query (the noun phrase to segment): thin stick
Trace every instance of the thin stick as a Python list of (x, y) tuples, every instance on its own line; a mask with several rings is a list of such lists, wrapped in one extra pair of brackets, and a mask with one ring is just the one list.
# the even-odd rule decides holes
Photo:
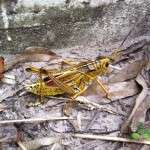
[(35, 122), (50, 121), (58, 120), (56, 121), (61, 120), (71, 120), (74, 118), (66, 117), (50, 117), (48, 118), (33, 118), (27, 119), (13, 120), (8, 120), (0, 121), (0, 124), (5, 124), (20, 123), (28, 123), (33, 122), (31, 123)]
[[(91, 110), (96, 109), (100, 110), (101, 111), (105, 111), (109, 113), (117, 115), (120, 115), (125, 116), (122, 114), (120, 114), (108, 108), (103, 107), (103, 106), (96, 103), (88, 100), (83, 96), (79, 96), (76, 98), (76, 102), (77, 101), (84, 104), (90, 108)], [(59, 100), (67, 100), (65, 101), (69, 100), (73, 100), (69, 98), (57, 97), (50, 96), (49, 98)]]
[(17, 141), (17, 143), (21, 149), (22, 150), (27, 150), (27, 149), (20, 140), (18, 143)]
[(92, 139), (103, 140), (110, 141), (114, 141), (123, 142), (132, 143), (145, 144), (150, 145), (150, 141), (146, 140), (142, 140), (138, 141), (139, 140), (134, 140), (126, 138), (117, 137), (109, 136), (98, 135), (86, 134), (74, 134), (73, 136), (77, 138)]

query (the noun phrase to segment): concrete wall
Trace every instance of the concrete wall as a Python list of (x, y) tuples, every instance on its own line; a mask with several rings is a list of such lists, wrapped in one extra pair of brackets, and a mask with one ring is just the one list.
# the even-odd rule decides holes
[(118, 41), (121, 41), (129, 31), (132, 26), (139, 20), (142, 19), (142, 22), (138, 24), (136, 28), (132, 33), (130, 37), (136, 37), (142, 35), (150, 35), (150, 21), (149, 17), (150, 11), (150, 0), (1, 0), (0, 19), (0, 52), (7, 53), (11, 53), (23, 51), (25, 47), (34, 46), (42, 46), (47, 47), (50, 49), (56, 49), (77, 46), (75, 45), (91, 46), (97, 45), (101, 48)]

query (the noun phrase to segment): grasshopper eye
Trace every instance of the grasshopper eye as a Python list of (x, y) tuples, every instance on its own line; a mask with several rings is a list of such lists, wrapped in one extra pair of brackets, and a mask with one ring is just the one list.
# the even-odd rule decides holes
[(27, 72), (31, 72), (32, 70), (30, 67), (25, 69)]
[(109, 65), (108, 61), (107, 63), (106, 61), (105, 67), (108, 67)]

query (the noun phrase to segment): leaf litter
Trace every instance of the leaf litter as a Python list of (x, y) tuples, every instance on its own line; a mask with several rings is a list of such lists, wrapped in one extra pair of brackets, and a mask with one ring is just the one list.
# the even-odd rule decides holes
[[(73, 141), (72, 141), (74, 145), (72, 146), (76, 147), (78, 145), (79, 147), (82, 142), (82, 140), (77, 140), (76, 138), (83, 138), (81, 137), (88, 139), (86, 138), (90, 137), (90, 139), (97, 139), (97, 138), (103, 140), (108, 140), (108, 139), (111, 141), (121, 141), (123, 142), (128, 141), (128, 139), (124, 140), (121, 139), (123, 138), (114, 138), (116, 137), (109, 138), (109, 133), (113, 132), (118, 131), (120, 130), (119, 125), (120, 127), (122, 123), (123, 125), (123, 120), (127, 120), (124, 118), (128, 116), (125, 115), (127, 115), (126, 113), (124, 114), (125, 116), (119, 116), (118, 121), (117, 123), (115, 120), (117, 119), (114, 119), (113, 118), (111, 114), (109, 117), (109, 114), (105, 112), (99, 112), (98, 110), (90, 111), (87, 108), (83, 109), (76, 106), (76, 107), (73, 108), (73, 117), (76, 116), (77, 116), (77, 118), (75, 117), (77, 120), (77, 127), (74, 128), (76, 130), (72, 130), (73, 128), (70, 131), (68, 129), (68, 125), (70, 126), (69, 128), (71, 128), (72, 125), (75, 126), (75, 124), (69, 125), (69, 124), (62, 123), (62, 125), (58, 124), (59, 121), (53, 121), (53, 123), (49, 122), (46, 123), (47, 129), (48, 130), (46, 130), (40, 127), (43, 123), (37, 128), (40, 128), (40, 130), (37, 130), (37, 133), (38, 137), (42, 137), (46, 135), (53, 135), (52, 139), (53, 138), (58, 137), (56, 136), (61, 135), (65, 134), (61, 132), (61, 130), (57, 132), (55, 132), (55, 129), (59, 128), (66, 128), (67, 130), (63, 130), (62, 131), (67, 133), (67, 131), (68, 130), (71, 134), (72, 137), (72, 134), (72, 133), (78, 131), (79, 133), (81, 132), (82, 134), (73, 134), (74, 137), (77, 137), (74, 139), (73, 137)], [(135, 57), (134, 58), (136, 61), (133, 61), (133, 63), (129, 61), (133, 56), (131, 58), (130, 55), (129, 54), (127, 61), (126, 61), (131, 63), (128, 63), (128, 67), (126, 67), (127, 72), (129, 71), (130, 73), (124, 75), (122, 78), (121, 74), (119, 78), (119, 75), (121, 73), (122, 75), (124, 71), (124, 69), (120, 70), (120, 73), (118, 72), (118, 74), (116, 73), (115, 74), (116, 77), (118, 75), (118, 76), (117, 81), (112, 81), (114, 82), (110, 84), (111, 80), (108, 80), (110, 90), (112, 87), (112, 94), (115, 94), (115, 90), (116, 92), (116, 96), (113, 95), (114, 97), (113, 101), (111, 102), (106, 101), (104, 97), (106, 95), (102, 95), (100, 94), (100, 96), (98, 95), (100, 92), (99, 93), (97, 87), (96, 90), (96, 94), (94, 93), (93, 92), (93, 97), (88, 99), (88, 97), (91, 97), (90, 95), (88, 96), (89, 93), (87, 92), (84, 97), (84, 94), (83, 96), (84, 98), (87, 103), (88, 104), (88, 108), (92, 108), (93, 106), (95, 107), (99, 107), (100, 105), (98, 104), (102, 104), (103, 107), (108, 108), (109, 105), (116, 106), (113, 104), (117, 103), (115, 104), (119, 105), (118, 101), (124, 100), (124, 101), (130, 98), (130, 96), (132, 101), (138, 93), (139, 91), (138, 84), (137, 86), (135, 82), (134, 79), (139, 72), (139, 71), (143, 69), (143, 64), (145, 64), (145, 60), (143, 63), (143, 58), (140, 59), (135, 59)], [(15, 119), (21, 116), (21, 118), (25, 119), (26, 121), (26, 116), (31, 117), (31, 120), (33, 116), (36, 117), (40, 117), (37, 115), (41, 113), (49, 116), (50, 115), (54, 113), (55, 113), (57, 105), (56, 107), (54, 104), (54, 108), (51, 109), (50, 112), (47, 112), (45, 108), (47, 107), (47, 104), (43, 104), (45, 105), (38, 107), (40, 108), (26, 108), (23, 106), (26, 102), (26, 97), (25, 99), (24, 94), (20, 96), (19, 97), (16, 93), (23, 90), (23, 86), (21, 84), (19, 89), (18, 86), (16, 91), (14, 90), (16, 86), (11, 85), (11, 88), (9, 89), (10, 86), (2, 84), (3, 85), (1, 85), (3, 90), (6, 89), (4, 93), (6, 93), (6, 91), (10, 91), (8, 92), (12, 94), (7, 94), (6, 97), (5, 95), (1, 101), (3, 100), (3, 101), (8, 103), (12, 100), (13, 101), (15, 105), (14, 106), (17, 104), (18, 106), (17, 112), (14, 112), (11, 108), (8, 110), (3, 112), (2, 117), (1, 115), (1, 120), (6, 120), (7, 123), (7, 119), (11, 119), (13, 118)], [(20, 62), (9, 63), (12, 65), (8, 65), (7, 69), (5, 69), (10, 71), (8, 72), (11, 72), (11, 68), (13, 72), (14, 69), (17, 69), (19, 70), (17, 66), (16, 65), (18, 64), (24, 66), (24, 62), (26, 62), (27, 56), (26, 57), (26, 58), (19, 61)], [(134, 126), (136, 126), (135, 124), (139, 121), (136, 116), (136, 114), (140, 109), (139, 108), (144, 106), (141, 105), (141, 102), (139, 102), (138, 106), (140, 107), (138, 108), (136, 105), (136, 110), (135, 108), (132, 110), (135, 110), (132, 116), (132, 118), (131, 116), (132, 120), (133, 118), (131, 125), (133, 124), (134, 120), (135, 120)], [(88, 133), (88, 135), (84, 134), (88, 131), (89, 131), (93, 133), (95, 132), (92, 132), (96, 129), (98, 132), (95, 133), (102, 133), (100, 132), (104, 131), (103, 134), (105, 133), (108, 134), (108, 136), (106, 135), (107, 136), (96, 135), (92, 135), (92, 138), (91, 137)], [(26, 131), (27, 131), (30, 127), (32, 132), (37, 125), (38, 127), (37, 123), (32, 123), (34, 124), (27, 124), (25, 125)], [(37, 144), (36, 142), (35, 147), (37, 146), (40, 147), (44, 146), (42, 141), (42, 138), (38, 138), (37, 140)], [(30, 143), (31, 139), (32, 138), (27, 137), (27, 133), (23, 131), (20, 131), (24, 133), (24, 135), (25, 135), (23, 139), (26, 141), (29, 140)], [(27, 74), (24, 72), (24, 68), (23, 71), (21, 71), (22, 74), (24, 79), (21, 79), (22, 81), (26, 79), (27, 78)], [(145, 78), (143, 79), (142, 83), (140, 81), (142, 80), (137, 77), (136, 80), (136, 82), (140, 82), (141, 84), (139, 85), (144, 85), (142, 84), (144, 82)], [(28, 141), (26, 144), (23, 142), (21, 142), (26, 148), (27, 149), (33, 149), (30, 147), (28, 148), (27, 145), (28, 145)], [(139, 66), (137, 65), (142, 64), (138, 71), (133, 69), (137, 67), (134, 67), (135, 66)], [(57, 108), (58, 110), (58, 115), (62, 116), (61, 109), (62, 108)], [(109, 120), (108, 123), (105, 124), (104, 121), (108, 116), (108, 120)], [(144, 93), (143, 99), (145, 98), (149, 90), (148, 91), (148, 87), (147, 90), (146, 94)], [(36, 98), (31, 95), (27, 96), (31, 99)], [(143, 112), (144, 110), (144, 116), (145, 114), (145, 107), (140, 111)], [(23, 107), (20, 109), (19, 107), (21, 102)], [(94, 112), (96, 113), (96, 117), (94, 118), (93, 119)], [(128, 86), (129, 87), (134, 90), (128, 90)], [(34, 139), (37, 137), (31, 132), (31, 136), (32, 134), (34, 135)], [(112, 122), (114, 121), (114, 125), (115, 126), (112, 126)], [(73, 142), (77, 141), (76, 142), (78, 141), (77, 145)], [(130, 68), (130, 64), (133, 65), (134, 66)], [(110, 75), (110, 76), (108, 75), (109, 78), (113, 73), (113, 71)], [(129, 108), (127, 108), (129, 112), (129, 109), (131, 112), (131, 109)], [(123, 65), (119, 67), (124, 67), (124, 62)], [(49, 58), (46, 60), (50, 60), (52, 58)], [(50, 143), (47, 145), (51, 145), (51, 142), (49, 141)], [(148, 109), (148, 105), (145, 106), (147, 106), (146, 110)], [(143, 87), (143, 89), (145, 88), (145, 84)], [(144, 141), (142, 142), (146, 144), (146, 142)], [(20, 55), (16, 55), (15, 58), (16, 56), (18, 57)], [(122, 88), (122, 89), (120, 92), (119, 90)], [(131, 103), (131, 102), (129, 102), (129, 106)], [(113, 117), (116, 118), (117, 116), (116, 114), (116, 117), (115, 116)], [(113, 128), (116, 126), (118, 128)], [(140, 141), (138, 141), (136, 142), (140, 143)], [(28, 60), (31, 61), (31, 58)], [(58, 101), (54, 100), (55, 101), (54, 103)], [(18, 117), (17, 114), (20, 114)], [(133, 120), (134, 116), (136, 119), (134, 119)], [(57, 58), (53, 61), (57, 60)], [(38, 61), (37, 59), (34, 61)], [(25, 95), (27, 94), (29, 93), (25, 93)], [(5, 115), (8, 114), (9, 112), (9, 115)], [(55, 124), (55, 128), (54, 129), (54, 126)], [(121, 60), (120, 63), (122, 63)], [(112, 77), (111, 77), (112, 79), (114, 78)], [(5, 88), (3, 88), (4, 85)], [(80, 103), (82, 101), (81, 99)], [(109, 118), (111, 118), (110, 121)], [(59, 139), (57, 138), (56, 138), (57, 140)], [(135, 141), (131, 141), (131, 142), (133, 142)], [(132, 55), (131, 51), (130, 52)], [(135, 55), (136, 57), (136, 54), (134, 54)], [(132, 74), (133, 71), (133, 76)], [(122, 86), (125, 85), (127, 86)], [(139, 95), (137, 98), (138, 99)], [(87, 96), (87, 99), (85, 99), (86, 98)], [(17, 101), (15, 100), (18, 99)], [(98, 117), (101, 116), (100, 118)], [(19, 82), (21, 82), (20, 80)], [(143, 101), (142, 99), (141, 101)], [(117, 107), (119, 107), (118, 105)], [(99, 119), (99, 123), (98, 121)], [(40, 132), (41, 130), (41, 134)], [(40, 60), (41, 62), (41, 59)], [(15, 68), (14, 67), (15, 65)], [(119, 88), (116, 88), (117, 87)], [(29, 114), (31, 115), (28, 115)], [(15, 120), (14, 121), (15, 123)], [(55, 145), (54, 146), (55, 148)], [(97, 146), (98, 148), (98, 145)]]

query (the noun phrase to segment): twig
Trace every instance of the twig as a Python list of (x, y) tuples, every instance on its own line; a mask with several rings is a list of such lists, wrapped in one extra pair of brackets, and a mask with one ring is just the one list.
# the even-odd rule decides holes
[(72, 136), (78, 138), (91, 139), (104, 140), (108, 141), (112, 141), (123, 142), (132, 143), (145, 144), (150, 145), (150, 141), (144, 140), (139, 141), (137, 140), (133, 140), (126, 138), (117, 137), (109, 136), (98, 135), (86, 134), (75, 134)]
[(103, 111), (116, 115), (122, 115), (124, 114), (120, 114), (108, 108), (103, 107), (103, 106), (96, 103), (88, 100), (84, 97), (82, 96), (80, 96), (76, 98), (77, 101), (86, 105), (92, 110), (95, 109), (99, 109), (97, 110)]
[(17, 141), (17, 143), (22, 150), (27, 150), (27, 149), (20, 140), (18, 143)]
[[(123, 114), (120, 114), (108, 108), (103, 107), (103, 106), (91, 101), (87, 100), (88, 99), (83, 96), (78, 96), (76, 99), (77, 102), (82, 103), (85, 105), (91, 110), (97, 109), (98, 110), (103, 111), (116, 115), (122, 115), (123, 117)], [(51, 96), (50, 98), (52, 99), (61, 100), (67, 100), (65, 101), (72, 100), (70, 98), (56, 97)]]
[(4, 124), (19, 123), (28, 123), (33, 122), (31, 123), (36, 122), (48, 121), (61, 120), (69, 120), (74, 118), (68, 117), (50, 117), (48, 118), (33, 118), (27, 119), (13, 120), (8, 120), (0, 121), (0, 124)]
[(0, 138), (0, 143), (7, 141), (8, 141), (8, 137), (3, 137), (5, 138)]

